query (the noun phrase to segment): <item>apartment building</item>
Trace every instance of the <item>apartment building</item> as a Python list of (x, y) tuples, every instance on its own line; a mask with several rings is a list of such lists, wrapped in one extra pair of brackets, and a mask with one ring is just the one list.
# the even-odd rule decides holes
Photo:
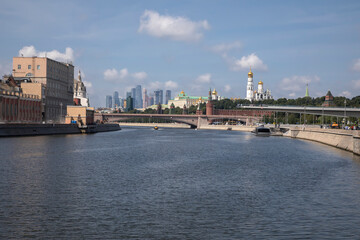
[(64, 121), (64, 116), (66, 115), (67, 105), (73, 105), (74, 83), (74, 66), (70, 63), (64, 63), (53, 60), (46, 57), (13, 57), (13, 77), (17, 80), (26, 81), (24, 82), (40, 83), (45, 87), (44, 108), (45, 121), (49, 122), (53, 121), (54, 122)]

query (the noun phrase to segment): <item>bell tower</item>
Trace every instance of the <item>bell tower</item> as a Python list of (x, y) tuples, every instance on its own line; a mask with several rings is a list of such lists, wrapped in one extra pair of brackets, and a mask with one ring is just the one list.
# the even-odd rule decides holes
[(248, 75), (247, 91), (246, 98), (247, 100), (252, 101), (254, 98), (254, 89), (253, 78), (253, 74), (251, 70), (251, 66)]

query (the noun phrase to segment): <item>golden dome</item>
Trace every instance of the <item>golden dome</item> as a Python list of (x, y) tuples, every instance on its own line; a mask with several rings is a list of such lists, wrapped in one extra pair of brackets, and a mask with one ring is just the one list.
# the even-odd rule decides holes
[(184, 95), (185, 94), (184, 91), (181, 91), (180, 94)]
[(247, 76), (252, 78), (253, 76), (253, 74), (251, 70), (251, 68), (250, 66), (250, 70), (248, 74), (249, 75)]
[(260, 80), (258, 84), (260, 85), (263, 85), (263, 82), (261, 81)]
[(217, 92), (215, 88), (212, 93), (213, 95), (217, 95)]

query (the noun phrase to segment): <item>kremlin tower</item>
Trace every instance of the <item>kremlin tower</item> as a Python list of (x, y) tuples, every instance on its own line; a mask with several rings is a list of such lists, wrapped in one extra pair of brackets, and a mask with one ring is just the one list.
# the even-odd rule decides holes
[(248, 75), (247, 91), (246, 98), (247, 100), (252, 101), (254, 98), (254, 89), (253, 78), (253, 74), (251, 70), (251, 66)]

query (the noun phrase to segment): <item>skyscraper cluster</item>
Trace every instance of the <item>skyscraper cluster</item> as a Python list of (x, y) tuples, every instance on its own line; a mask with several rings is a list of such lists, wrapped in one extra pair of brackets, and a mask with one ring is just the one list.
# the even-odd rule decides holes
[(123, 99), (119, 97), (118, 91), (114, 92), (113, 96), (110, 95), (106, 96), (106, 108), (118, 108), (129, 109), (129, 103), (131, 103), (131, 109), (137, 109), (146, 108), (152, 105), (157, 104), (167, 104), (171, 97), (171, 90), (166, 90), (165, 95), (165, 100), (164, 102), (163, 90), (158, 89), (153, 92), (148, 94), (148, 91), (140, 85), (133, 88), (128, 92), (126, 92), (126, 97)]

